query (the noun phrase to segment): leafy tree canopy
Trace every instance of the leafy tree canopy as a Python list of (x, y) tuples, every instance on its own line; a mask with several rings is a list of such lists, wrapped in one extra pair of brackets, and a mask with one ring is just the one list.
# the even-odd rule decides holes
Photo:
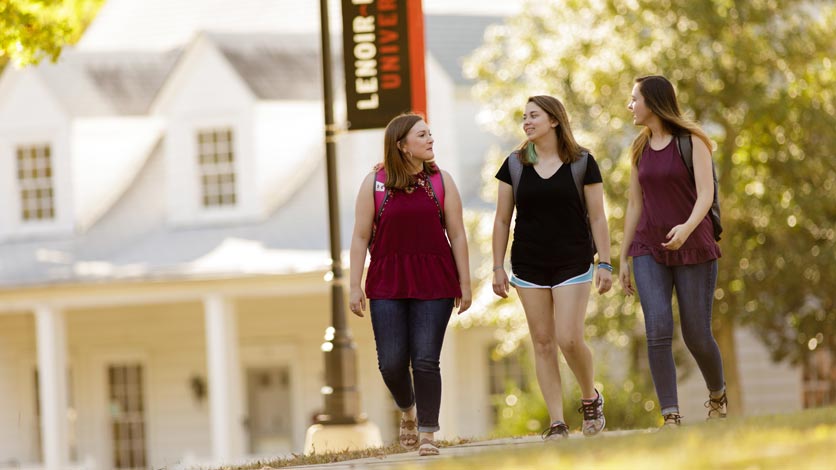
[(105, 0), (5, 0), (0, 3), (0, 66), (10, 61), (20, 67), (36, 64), (46, 57), (56, 61), (64, 45), (75, 43), (80, 37), (84, 29), (94, 17)]

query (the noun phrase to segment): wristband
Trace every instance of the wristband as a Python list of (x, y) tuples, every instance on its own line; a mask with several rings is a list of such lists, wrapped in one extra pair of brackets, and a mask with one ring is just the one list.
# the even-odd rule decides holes
[(494, 271), (494, 272), (500, 269), (503, 269), (504, 271), (504, 266), (502, 265), (497, 265), (499, 266), (494, 266), (492, 271)]
[(610, 263), (604, 262), (599, 262), (597, 266), (598, 266), (599, 269), (605, 269), (612, 273), (614, 268), (613, 267)]

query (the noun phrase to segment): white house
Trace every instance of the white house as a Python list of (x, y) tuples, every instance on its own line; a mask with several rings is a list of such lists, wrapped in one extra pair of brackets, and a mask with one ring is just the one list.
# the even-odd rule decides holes
[[(305, 431), (321, 408), (324, 363), (320, 345), (330, 320), (328, 242), (317, 11), (290, 1), (110, 0), (76, 48), (65, 51), (58, 63), (22, 70), (8, 67), (0, 77), (0, 468), (65, 469), (128, 469), (172, 467), (194, 463), (228, 463), (256, 457), (272, 457), (302, 450)], [(429, 114), (440, 162), (458, 181), (468, 206), (478, 206), (478, 170), (487, 147), (499, 141), (479, 129), (474, 120), (477, 109), (457, 61), (480, 43), (484, 28), (497, 17), (427, 16)], [(494, 418), (490, 397), (492, 331), (488, 329), (450, 330), (442, 357), (444, 388), (441, 423), (443, 436), (480, 436), (489, 433)], [(380, 378), (368, 319), (348, 319), (356, 342), (362, 407), (388, 441), (395, 437), (397, 412)], [(356, 187), (382, 153), (382, 131), (341, 134), (338, 145), (339, 185), (343, 247), (347, 249)], [(792, 404), (792, 391), (774, 398)]]

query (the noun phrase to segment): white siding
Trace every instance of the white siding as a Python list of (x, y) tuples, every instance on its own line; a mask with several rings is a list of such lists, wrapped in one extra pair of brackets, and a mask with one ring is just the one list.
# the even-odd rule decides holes
[(79, 419), (79, 456), (83, 459), (93, 459), (105, 469), (110, 462), (111, 439), (108, 414), (106, 369), (108, 364), (126, 361), (140, 361), (144, 366), (144, 377), (147, 445), (149, 462), (155, 468), (180, 462), (186, 456), (208, 454), (209, 445), (207, 404), (194, 402), (188, 382), (193, 373), (205, 376), (205, 364), (202, 305), (195, 303), (78, 311), (67, 312), (68, 342), (72, 355), (78, 358), (74, 363)]
[[(323, 104), (317, 101), (283, 101), (279, 102), (263, 102), (256, 105), (255, 119), (254, 144), (256, 173), (255, 178), (259, 196), (266, 203), (262, 210), (269, 211), (279, 207), (300, 190), (300, 186), (310, 178), (312, 172), (321, 168), (316, 162), (324, 162), (324, 147)], [(340, 153), (343, 157), (350, 155)], [(367, 165), (367, 171), (372, 165)]]
[(36, 462), (40, 460), (37, 450), (36, 436), (38, 423), (35, 414), (35, 402), (34, 369), (36, 361), (34, 332), (35, 328), (33, 315), (28, 313), (0, 315), (0, 395), (2, 402), (0, 409), (0, 467), (16, 462), (23, 464)]
[[(767, 350), (751, 331), (745, 328), (738, 327), (735, 332), (738, 365), (743, 393), (743, 411), (745, 415), (754, 415), (796, 411), (802, 409), (802, 382), (801, 369), (790, 366), (785, 363), (773, 363)], [(681, 413), (690, 422), (699, 422), (705, 419), (707, 412), (704, 403), (708, 398), (708, 392), (703, 378), (693, 359), (687, 354), (687, 362), (692, 371), (686, 380), (680, 380), (678, 389)]]
[(484, 437), (491, 431), (493, 410), (489, 398), (489, 350), (495, 343), (492, 329), (479, 327), (467, 329), (448, 327), (441, 363), (443, 384), (441, 416), (442, 429), (439, 435), (446, 438), (465, 437)]
[[(70, 234), (73, 230), (73, 199), (71, 178), (69, 118), (56, 100), (51, 95), (36, 71), (28, 70), (22, 72), (11, 71), (4, 74), (0, 98), (0, 240), (13, 237), (17, 239), (39, 234)], [(50, 146), (51, 153), (53, 200), (55, 207), (55, 216), (54, 220), (23, 223), (21, 219), (21, 207), (18, 181), (16, 147), (34, 144)]]
[[(263, 209), (255, 189), (254, 142), (254, 97), (241, 79), (208, 39), (200, 38), (180, 64), (161, 92), (161, 96), (154, 106), (154, 113), (165, 116), (169, 123), (165, 142), (166, 166), (166, 184), (170, 221), (174, 224), (183, 225), (257, 219)], [(215, 127), (232, 129), (234, 138), (237, 203), (235, 207), (207, 210), (203, 208), (197, 169), (197, 131)]]

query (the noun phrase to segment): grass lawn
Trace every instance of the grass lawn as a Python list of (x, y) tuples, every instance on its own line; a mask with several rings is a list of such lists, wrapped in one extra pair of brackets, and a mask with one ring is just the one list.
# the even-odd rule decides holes
[[(405, 470), (414, 468), (445, 470), (472, 469), (511, 470), (546, 469), (654, 469), (677, 470), (685, 469), (752, 470), (783, 469), (804, 470), (836, 469), (836, 408), (830, 407), (791, 414), (754, 417), (738, 419), (731, 418), (722, 423), (703, 423), (684, 426), (679, 429), (660, 432), (639, 431), (634, 434), (586, 439), (574, 439), (545, 443), (541, 446), (506, 447), (498, 446), (482, 453), (452, 458), (436, 458), (402, 462), (397, 468)], [(294, 459), (261, 463), (257, 465), (234, 468), (238, 470), (261, 468), (265, 465), (275, 468), (286, 466), (316, 464), (385, 455), (399, 451), (395, 445), (380, 449), (298, 457)]]
[(460, 460), (442, 462), (422, 468), (453, 470), (458, 469), (495, 469), (499, 470), (546, 469), (677, 469), (722, 469), (761, 470), (772, 469), (815, 470), (836, 469), (836, 407), (806, 411), (789, 415), (778, 415), (728, 420), (724, 423), (708, 423), (686, 426), (672, 432), (640, 433), (618, 437), (562, 441), (539, 448), (526, 448), (512, 453), (500, 452), (483, 454)]

